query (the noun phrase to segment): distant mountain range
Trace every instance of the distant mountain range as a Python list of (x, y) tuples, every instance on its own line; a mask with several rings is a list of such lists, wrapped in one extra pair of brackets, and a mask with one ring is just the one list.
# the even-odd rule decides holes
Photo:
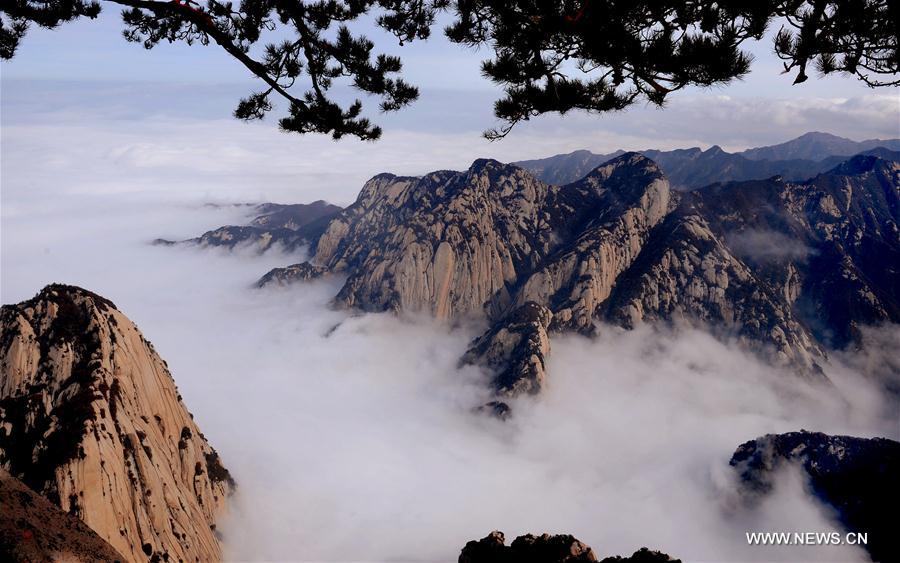
[[(697, 147), (667, 151), (652, 149), (638, 151), (658, 164), (669, 179), (673, 188), (680, 190), (698, 188), (717, 182), (762, 179), (779, 176), (792, 181), (803, 180), (829, 170), (851, 155), (869, 154), (895, 160), (900, 154), (900, 139), (854, 141), (826, 133), (813, 132), (781, 144), (750, 149), (736, 153), (728, 153), (716, 145), (704, 151)], [(607, 154), (594, 154), (586, 149), (541, 159), (520, 161), (515, 164), (531, 171), (544, 182), (561, 185), (576, 181), (601, 164), (624, 153), (621, 149)]]
[(819, 161), (834, 156), (850, 156), (881, 147), (895, 151), (900, 150), (900, 139), (871, 139), (858, 142), (831, 134), (822, 132), (809, 132), (799, 137), (781, 144), (748, 149), (737, 154), (752, 160), (786, 160), (801, 159)]

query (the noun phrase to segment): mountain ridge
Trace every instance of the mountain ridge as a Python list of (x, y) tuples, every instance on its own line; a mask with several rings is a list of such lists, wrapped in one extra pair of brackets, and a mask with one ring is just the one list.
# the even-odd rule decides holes
[[(831, 135), (832, 143), (823, 143), (821, 134), (809, 133), (785, 143), (730, 153), (715, 145), (704, 151), (698, 147), (665, 151), (654, 149), (636, 151), (654, 160), (661, 167), (676, 189), (684, 190), (695, 189), (715, 182), (762, 179), (779, 175), (791, 180), (804, 180), (826, 171), (841, 161), (853, 155), (867, 152), (900, 151), (900, 139), (855, 141)], [(606, 161), (621, 155), (626, 151), (619, 150), (606, 154), (597, 154), (584, 149), (545, 158), (513, 162), (532, 171), (541, 180), (549, 183), (566, 184), (580, 179), (592, 169)]]
[(573, 331), (592, 334), (598, 321), (631, 328), (643, 322), (703, 325), (813, 379), (823, 380), (821, 365), (827, 361), (826, 349), (861, 341), (860, 326), (900, 320), (897, 272), (878, 266), (873, 256), (900, 260), (900, 239), (897, 226), (900, 195), (900, 164), (874, 156), (856, 156), (805, 182), (787, 182), (783, 178), (714, 184), (691, 192), (673, 191), (659, 166), (640, 153), (623, 153), (566, 187), (545, 184), (520, 167), (480, 158), (465, 172), (438, 171), (418, 178), (378, 175), (365, 184), (356, 203), (338, 214), (324, 231), (309, 262), (274, 271), (259, 283), (304, 280), (338, 272), (348, 278), (334, 299), (338, 306), (373, 311), (423, 310), (446, 320), (471, 316), (486, 319), (492, 326), (473, 342), (461, 361), (485, 366), (500, 396), (538, 392), (546, 382), (545, 361), (554, 333)]

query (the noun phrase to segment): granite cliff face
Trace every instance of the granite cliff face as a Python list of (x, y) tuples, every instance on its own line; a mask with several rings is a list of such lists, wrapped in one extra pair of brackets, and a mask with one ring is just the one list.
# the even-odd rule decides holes
[(338, 272), (347, 278), (335, 301), (338, 305), (366, 310), (426, 311), (441, 319), (485, 318), (491, 327), (474, 342), (462, 361), (485, 366), (501, 396), (538, 392), (547, 380), (545, 364), (553, 334), (569, 330), (591, 335), (598, 320), (630, 328), (646, 322), (707, 327), (724, 338), (735, 339), (779, 364), (819, 380), (826, 348), (858, 343), (862, 325), (900, 321), (900, 272), (883, 264), (900, 263), (900, 164), (873, 156), (857, 156), (808, 181), (787, 182), (780, 178), (713, 185), (686, 193), (673, 192), (658, 165), (642, 155), (627, 152), (598, 167), (580, 180), (562, 187), (543, 183), (521, 168), (481, 159), (465, 172), (437, 172), (418, 178), (379, 175), (368, 182), (355, 203), (337, 215), (322, 233), (311, 262), (274, 270), (258, 282), (285, 284)]
[(214, 525), (235, 485), (186, 409), (165, 364), (133, 324), (106, 299), (74, 286), (50, 285), (31, 300), (1, 308), (0, 325), (0, 466), (64, 511), (79, 518), (129, 560), (214, 561), (221, 559), (221, 548)]
[(896, 536), (895, 518), (897, 505), (900, 500), (900, 482), (896, 479), (900, 471), (900, 443), (884, 438), (870, 439), (846, 436), (833, 436), (815, 432), (800, 431), (783, 434), (771, 434), (746, 442), (737, 448), (730, 462), (740, 479), (741, 489), (751, 504), (764, 495), (777, 494), (773, 484), (780, 468), (790, 465), (798, 466), (806, 475), (813, 495), (836, 512), (841, 523), (850, 532), (869, 533), (865, 547), (874, 561), (897, 561), (900, 556), (900, 543)]
[(538, 263), (556, 243), (552, 227), (555, 196), (559, 190), (538, 181), (522, 169), (486, 160), (478, 161), (466, 172), (437, 172), (418, 179), (381, 175), (367, 183), (356, 202), (332, 221), (318, 242), (312, 263), (332, 270), (350, 275), (337, 297), (337, 303), (367, 310), (424, 310), (445, 319), (487, 314), (505, 288)]

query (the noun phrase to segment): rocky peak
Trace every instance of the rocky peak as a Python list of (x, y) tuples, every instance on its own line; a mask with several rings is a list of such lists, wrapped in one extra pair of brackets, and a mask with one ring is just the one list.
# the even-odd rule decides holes
[(503, 563), (507, 562), (536, 563), (567, 563), (596, 562), (597, 560), (591, 548), (570, 535), (555, 535), (545, 534), (538, 536), (530, 534), (517, 537), (510, 546), (505, 546), (505, 535), (501, 532), (495, 531), (480, 540), (468, 542), (459, 556), (458, 563)]
[(874, 155), (862, 154), (853, 157), (841, 163), (830, 171), (831, 174), (847, 176), (853, 176), (867, 173), (877, 169), (883, 174), (896, 173), (900, 166), (897, 162), (891, 162)]
[(355, 205), (365, 208), (369, 208), (377, 203), (386, 199), (390, 201), (396, 201), (399, 194), (401, 194), (403, 189), (416, 180), (416, 178), (408, 177), (398, 177), (392, 174), (387, 173), (383, 173), (375, 176), (365, 183), (357, 198)]
[(417, 179), (391, 180), (373, 192), (379, 197), (368, 196), (338, 215), (319, 240), (312, 264), (350, 274), (337, 299), (338, 304), (372, 310), (428, 310), (442, 319), (480, 313), (490, 298), (517, 277), (517, 272), (526, 269), (548, 251), (553, 239), (551, 226), (542, 220), (540, 210), (550, 188), (522, 169), (485, 160), (477, 163), (468, 172), (436, 172)]
[(114, 548), (132, 560), (216, 561), (222, 556), (214, 525), (235, 485), (185, 407), (165, 363), (130, 320), (109, 301), (81, 288), (55, 284), (45, 288), (34, 298), (19, 304), (3, 306), (0, 318), (0, 466), (66, 512), (76, 515)]

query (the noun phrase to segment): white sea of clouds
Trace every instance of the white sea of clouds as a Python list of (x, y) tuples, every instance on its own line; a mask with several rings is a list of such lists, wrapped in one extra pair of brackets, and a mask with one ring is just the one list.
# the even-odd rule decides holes
[[(304, 256), (148, 245), (154, 237), (187, 238), (215, 226), (246, 221), (247, 208), (203, 204), (276, 195), (298, 202), (328, 195), (318, 184), (278, 182), (296, 172), (287, 164), (272, 181), (246, 186), (253, 176), (240, 165), (200, 155), (179, 166), (176, 150), (137, 158), (118, 132), (97, 133), (89, 142), (68, 143), (46, 131), (22, 131), (4, 151), (0, 295), (3, 303), (21, 302), (52, 281), (80, 285), (109, 298), (134, 321), (168, 363), (189, 409), (240, 485), (230, 516), (222, 525), (229, 560), (250, 561), (452, 561), (464, 543), (499, 528), (510, 536), (530, 532), (573, 533), (602, 555), (627, 554), (645, 545), (691, 561), (865, 560), (865, 554), (852, 547), (749, 547), (743, 534), (749, 530), (829, 531), (837, 528), (832, 516), (807, 498), (801, 480), (786, 475), (777, 495), (753, 511), (736, 504), (728, 459), (738, 444), (766, 433), (806, 429), (863, 436), (898, 437), (896, 419), (876, 385), (859, 374), (890, 363), (879, 348), (869, 356), (849, 355), (827, 369), (835, 388), (815, 388), (701, 332), (631, 331), (602, 327), (599, 339), (554, 338), (546, 393), (513, 402), (514, 418), (505, 423), (470, 412), (490, 395), (483, 375), (473, 368), (458, 369), (457, 360), (480, 327), (450, 327), (426, 318), (377, 314), (355, 315), (328, 307), (340, 279), (266, 291), (250, 287), (269, 268), (302, 260)], [(252, 144), (232, 155), (240, 161), (266, 149)], [(172, 143), (192, 143), (185, 134)]]

